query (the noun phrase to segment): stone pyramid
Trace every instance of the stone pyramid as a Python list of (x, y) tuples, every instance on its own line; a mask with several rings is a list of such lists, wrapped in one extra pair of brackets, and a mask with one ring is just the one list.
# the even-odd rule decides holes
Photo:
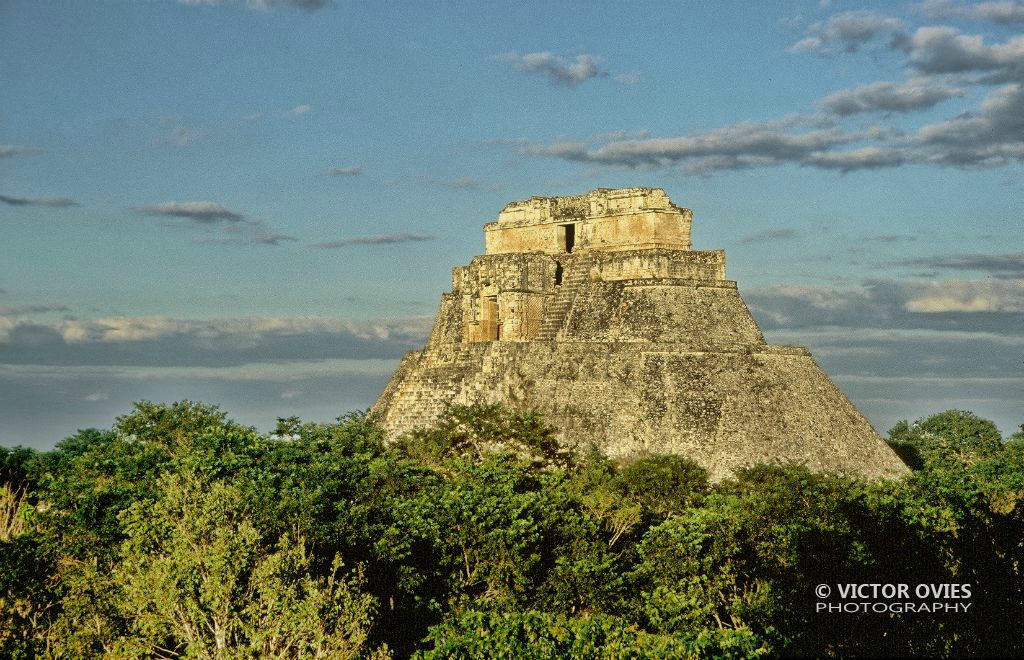
[(426, 347), (406, 355), (372, 410), (391, 437), (435, 421), (447, 404), (494, 403), (541, 411), (567, 444), (595, 444), (611, 458), (643, 453), (672, 453), (687, 456), (708, 469), (713, 479), (723, 479), (739, 466), (782, 461), (804, 462), (811, 469), (874, 477), (897, 477), (908, 469), (802, 347), (768, 345), (733, 282), (725, 278), (725, 251), (692, 251), (690, 237), (692, 211), (675, 206), (661, 188), (598, 189), (581, 196), (536, 197), (507, 204), (495, 221), (485, 225), (485, 254), (453, 270), (451, 292), (444, 294)]

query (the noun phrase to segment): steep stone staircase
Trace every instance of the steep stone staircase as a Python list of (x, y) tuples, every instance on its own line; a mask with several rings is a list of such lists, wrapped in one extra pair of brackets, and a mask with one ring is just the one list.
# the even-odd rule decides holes
[(389, 410), (392, 425), (398, 433), (416, 428), (425, 428), (434, 425), (448, 404), (456, 402), (463, 391), (468, 378), (475, 370), (475, 366), (483, 354), (483, 344), (457, 347), (443, 362), (429, 356), (413, 368), (418, 369), (416, 378), (405, 379), (398, 385)]
[(588, 264), (586, 260), (581, 259), (571, 263), (566, 269), (565, 275), (558, 291), (548, 305), (542, 322), (537, 334), (534, 339), (540, 341), (550, 341), (555, 340), (564, 323), (568, 313), (575, 299), (579, 287), (588, 275)]

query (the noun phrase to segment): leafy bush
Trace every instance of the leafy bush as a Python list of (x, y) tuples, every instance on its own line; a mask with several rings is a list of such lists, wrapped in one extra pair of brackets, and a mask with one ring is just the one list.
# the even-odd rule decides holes
[[(568, 453), (555, 442), (555, 431), (536, 414), (490, 406), (452, 407), (437, 425), (388, 444), (370, 417), (354, 413), (324, 425), (285, 417), (268, 437), (231, 421), (215, 407), (186, 401), (168, 405), (141, 402), (109, 430), (83, 430), (48, 452), (0, 449), (0, 656), (9, 657), (175, 656), (232, 657), (694, 657), (936, 655), (1022, 655), (1024, 648), (1017, 629), (1024, 612), (1024, 451), (1018, 433), (1004, 445), (992, 423), (960, 410), (896, 425), (889, 439), (916, 469), (906, 480), (872, 482), (813, 472), (800, 465), (753, 466), (716, 485), (699, 465), (678, 456), (643, 456), (615, 462), (593, 451)], [(814, 585), (841, 583), (970, 583), (972, 609), (960, 616), (816, 614)]]

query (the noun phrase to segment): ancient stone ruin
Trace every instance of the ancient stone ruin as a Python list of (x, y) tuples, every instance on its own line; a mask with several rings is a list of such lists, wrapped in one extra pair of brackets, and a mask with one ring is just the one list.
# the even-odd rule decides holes
[(738, 292), (736, 283), (725, 278), (725, 252), (691, 250), (691, 210), (675, 206), (661, 188), (598, 189), (581, 196), (536, 197), (507, 204), (495, 221), (485, 225), (485, 254), (453, 270), (451, 292), (444, 295), (426, 348), (407, 354), (372, 410), (391, 437), (434, 422), (447, 404), (496, 403), (541, 410), (569, 445), (595, 444), (613, 458), (646, 452), (684, 454), (708, 469), (713, 479), (722, 479), (739, 465), (794, 460), (813, 468), (874, 477), (902, 475), (906, 467), (802, 347), (768, 345)]

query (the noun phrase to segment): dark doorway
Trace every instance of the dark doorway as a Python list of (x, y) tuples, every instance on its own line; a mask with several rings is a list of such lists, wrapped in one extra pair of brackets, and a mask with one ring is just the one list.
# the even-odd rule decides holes
[(556, 262), (555, 277), (554, 283), (556, 286), (561, 285), (562, 281), (563, 273), (563, 268), (561, 263)]
[(572, 253), (575, 241), (575, 224), (568, 224), (566, 225), (561, 225), (561, 246), (566, 253)]

